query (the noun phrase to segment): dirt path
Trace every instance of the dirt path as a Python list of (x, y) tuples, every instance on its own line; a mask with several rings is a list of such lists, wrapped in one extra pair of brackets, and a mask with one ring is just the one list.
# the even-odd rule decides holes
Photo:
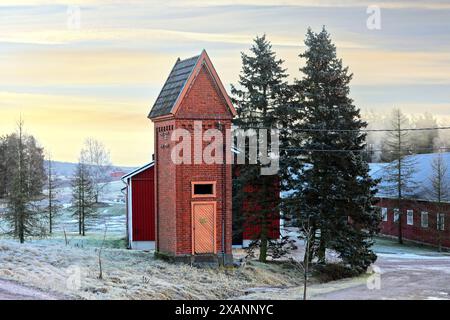
[[(364, 275), (360, 277), (336, 281), (323, 284), (316, 284), (308, 287), (308, 299), (319, 300), (380, 300), (391, 299), (414, 300), (431, 300), (450, 299), (450, 256), (442, 254), (423, 254), (397, 253), (380, 254), (376, 263), (376, 275)], [(303, 293), (303, 287), (292, 287), (290, 288), (253, 288), (248, 290), (245, 296), (240, 297), (240, 299), (302, 299)]]
[(54, 294), (44, 292), (37, 289), (32, 288), (24, 286), (15, 282), (0, 279), (0, 300), (53, 300), (66, 299), (66, 297), (59, 296)]
[[(368, 285), (373, 289), (368, 289), (367, 281), (344, 288), (325, 293), (318, 293), (311, 298), (315, 299), (331, 299), (335, 300), (350, 299), (359, 299), (363, 300), (376, 299), (392, 299), (425, 300), (450, 299), (450, 257), (398, 255), (385, 255), (381, 254), (376, 264), (380, 269), (379, 282), (380, 286)], [(346, 283), (345, 279), (342, 283)]]

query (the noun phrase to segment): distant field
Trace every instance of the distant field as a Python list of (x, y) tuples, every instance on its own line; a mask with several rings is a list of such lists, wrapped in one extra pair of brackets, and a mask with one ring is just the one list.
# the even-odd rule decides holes
[[(59, 214), (54, 220), (53, 234), (43, 239), (28, 239), (31, 240), (39, 240), (40, 243), (44, 242), (55, 243), (65, 243), (64, 230), (71, 245), (80, 247), (89, 246), (99, 247), (103, 239), (106, 225), (107, 230), (105, 246), (112, 248), (125, 248), (126, 244), (125, 240), (126, 236), (126, 209), (124, 201), (124, 196), (121, 190), (125, 185), (120, 181), (115, 181), (108, 185), (101, 199), (101, 204), (96, 210), (95, 215), (86, 220), (86, 237), (78, 236), (78, 220), (73, 214), (73, 210), (70, 206), (71, 196), (71, 188), (65, 187), (58, 190), (58, 199), (63, 208)], [(6, 227), (0, 215), (0, 237), (7, 238), (4, 234)]]

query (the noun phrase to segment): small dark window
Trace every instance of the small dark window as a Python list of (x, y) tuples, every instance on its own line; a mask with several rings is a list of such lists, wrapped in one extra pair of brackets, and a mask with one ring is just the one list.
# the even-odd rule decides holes
[(214, 188), (213, 184), (194, 184), (194, 195), (213, 195), (214, 193)]

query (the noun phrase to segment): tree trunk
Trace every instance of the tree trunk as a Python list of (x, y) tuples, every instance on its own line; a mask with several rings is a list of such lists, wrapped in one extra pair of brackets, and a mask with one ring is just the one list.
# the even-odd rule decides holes
[(82, 216), (82, 236), (85, 236), (85, 214), (84, 209), (83, 207)]
[(49, 233), (51, 236), (52, 232), (52, 211), (49, 207)]
[[(308, 243), (307, 250), (308, 248), (308, 253), (305, 252), (304, 259), (303, 263), (306, 264), (306, 263), (310, 264), (312, 261), (314, 255), (313, 252), (314, 248), (312, 244), (315, 242), (315, 236), (316, 230), (312, 228), (311, 233)], [(307, 259), (309, 260), (304, 260)]]
[(320, 242), (317, 255), (319, 264), (325, 264), (326, 262), (326, 240), (324, 234), (321, 229), (321, 233)]
[(21, 211), (19, 214), (19, 237), (20, 243), (24, 243), (25, 239), (24, 234), (24, 217), (24, 213)]
[(78, 218), (79, 222), (78, 220), (79, 230), (79, 235), (83, 234), (82, 233), (82, 227), (81, 208), (79, 208)]
[(267, 262), (267, 255), (268, 243), (267, 228), (264, 223), (263, 227), (262, 228), (261, 237), (260, 242), (261, 240), (260, 246), (260, 250), (259, 261), (264, 263)]
[(402, 202), (401, 204), (402, 198), (402, 153), (401, 148), (402, 144), (401, 133), (401, 122), (399, 117), (398, 120), (398, 175), (398, 179), (397, 183), (398, 187), (398, 215), (399, 213), (398, 220), (398, 240), (399, 244), (403, 244), (402, 225)]

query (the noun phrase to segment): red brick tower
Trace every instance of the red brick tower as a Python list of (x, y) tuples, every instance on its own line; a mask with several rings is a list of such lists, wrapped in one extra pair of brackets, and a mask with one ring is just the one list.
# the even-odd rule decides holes
[[(194, 262), (216, 262), (227, 265), (232, 263), (232, 172), (231, 164), (206, 164), (201, 158), (199, 164), (194, 157), (194, 132), (204, 132), (209, 129), (219, 129), (224, 132), (231, 127), (231, 121), (236, 112), (206, 52), (202, 51), (201, 55), (184, 60), (177, 60), (148, 117), (154, 122), (155, 151), (156, 255), (177, 261)], [(183, 129), (190, 133), (192, 137), (190, 163), (175, 164), (172, 158), (172, 150), (179, 141), (172, 141), (172, 132), (177, 129)], [(223, 146), (223, 150), (230, 150), (231, 146)], [(201, 142), (202, 148), (208, 144)]]

